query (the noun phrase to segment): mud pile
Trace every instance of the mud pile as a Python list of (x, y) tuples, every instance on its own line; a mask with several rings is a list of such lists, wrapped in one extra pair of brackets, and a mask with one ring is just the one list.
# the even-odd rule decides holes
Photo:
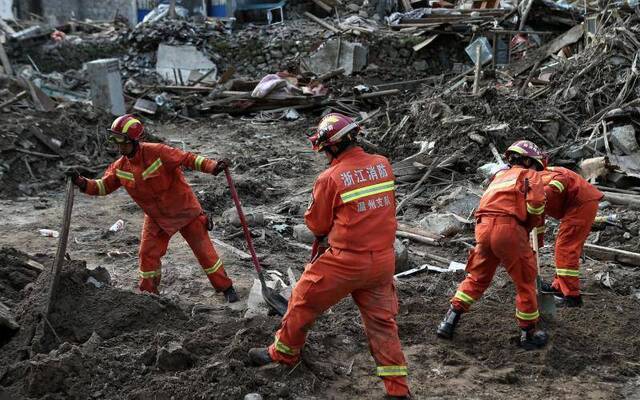
[[(57, 300), (50, 320), (58, 338), (45, 328), (35, 328), (29, 323), (42, 324), (33, 318), (42, 302), (42, 286), (47, 283), (47, 273), (41, 275), (30, 290), (21, 291), (23, 298), (17, 306), (21, 332), (1, 348), (0, 393), (15, 398), (53, 399), (122, 398), (240, 399), (247, 393), (258, 392), (266, 399), (331, 398), (379, 398), (382, 393), (367, 346), (357, 308), (350, 299), (344, 300), (319, 319), (312, 330), (301, 363), (292, 368), (274, 365), (257, 369), (248, 365), (247, 349), (271, 343), (278, 321), (276, 317), (241, 318), (241, 312), (225, 308), (200, 312), (189, 304), (178, 304), (159, 297), (114, 289), (103, 270), (88, 271), (82, 262), (73, 261), (65, 265)], [(460, 381), (470, 390), (482, 387), (483, 398), (519, 396), (536, 393), (546, 398), (567, 394), (566, 381), (581, 381), (580, 385), (571, 386), (571, 394), (578, 396), (609, 388), (601, 398), (613, 398), (640, 369), (635, 361), (640, 355), (640, 341), (626, 330), (640, 321), (640, 312), (635, 301), (604, 289), (589, 276), (586, 289), (593, 294), (582, 309), (561, 310), (556, 321), (546, 324), (552, 335), (550, 346), (541, 351), (523, 353), (515, 345), (517, 331), (513, 317), (513, 286), (502, 271), (484, 298), (463, 320), (454, 342), (436, 340), (433, 330), (447, 307), (447, 298), (455, 289), (459, 276), (446, 274), (421, 274), (399, 283), (400, 310), (398, 318), (400, 333), (409, 362), (412, 391), (419, 396), (460, 397)], [(5, 262), (2, 268), (17, 267), (18, 261)], [(5, 249), (2, 253), (11, 260), (14, 251)]]

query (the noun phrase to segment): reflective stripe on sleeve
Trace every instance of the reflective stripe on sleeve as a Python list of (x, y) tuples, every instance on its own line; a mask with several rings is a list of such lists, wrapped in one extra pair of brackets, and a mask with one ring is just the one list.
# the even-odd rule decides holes
[(106, 189), (104, 183), (102, 179), (99, 179), (95, 181), (98, 187), (98, 191), (100, 196), (105, 196), (106, 194)]
[(387, 181), (380, 183), (376, 184), (367, 186), (357, 189), (346, 192), (341, 194), (341, 198), (344, 204), (367, 196), (393, 191), (395, 187), (394, 185), (394, 181)]
[(116, 169), (116, 176), (119, 178), (131, 181), (134, 181), (134, 174), (130, 172), (123, 171), (119, 169)]
[(545, 233), (546, 229), (546, 227), (544, 226), (539, 226), (535, 228), (537, 234)]
[(205, 158), (201, 156), (197, 156), (195, 160), (195, 170), (198, 171), (202, 171), (202, 164), (205, 159)]
[(527, 208), (527, 212), (530, 214), (536, 215), (540, 215), (544, 213), (545, 209), (545, 205), (543, 205), (539, 207), (535, 207), (533, 206), (529, 203), (528, 202), (526, 206)]
[(556, 188), (562, 193), (565, 189), (564, 185), (559, 181), (555, 180), (551, 180), (549, 183), (550, 186), (554, 186)]
[(143, 179), (145, 179), (150, 175), (157, 171), (162, 165), (162, 160), (159, 158), (147, 168), (142, 174)]
[(392, 376), (408, 376), (408, 371), (407, 366), (401, 365), (391, 365), (387, 366), (377, 366), (377, 376), (381, 377)]

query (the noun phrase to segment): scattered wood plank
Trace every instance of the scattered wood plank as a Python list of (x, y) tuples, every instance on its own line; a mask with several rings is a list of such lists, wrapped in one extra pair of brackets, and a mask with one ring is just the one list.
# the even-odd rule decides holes
[(584, 246), (585, 253), (590, 257), (627, 264), (636, 266), (640, 266), (640, 254), (623, 250), (590, 244), (586, 243)]
[(417, 52), (432, 43), (435, 39), (439, 37), (439, 35), (437, 34), (433, 34), (428, 37), (422, 42), (413, 46), (413, 52)]
[(330, 15), (332, 14), (333, 8), (321, 0), (312, 0), (315, 4), (326, 12)]
[(215, 244), (221, 247), (237, 256), (242, 260), (251, 260), (252, 256), (249, 254), (233, 246), (218, 239), (214, 238), (213, 241)]
[(327, 73), (321, 75), (316, 78), (317, 80), (322, 82), (337, 76), (344, 74), (345, 70), (345, 69), (341, 67), (335, 70), (327, 72)]
[(636, 195), (632, 195), (619, 193), (615, 193), (607, 191), (603, 191), (604, 195), (605, 195), (604, 200), (611, 202), (612, 204), (623, 205), (636, 209), (640, 209), (640, 196)]
[(320, 25), (333, 32), (337, 34), (341, 34), (341, 30), (317, 17), (314, 15), (308, 12), (304, 12), (304, 15)]
[(50, 137), (44, 134), (41, 129), (36, 126), (30, 126), (29, 132), (47, 147), (55, 153), (60, 155), (60, 147), (53, 142)]
[(398, 89), (393, 89), (389, 90), (385, 90), (376, 92), (366, 93), (363, 94), (358, 97), (360, 97), (364, 99), (375, 98), (377, 97), (388, 96), (398, 95), (402, 92)]
[(439, 246), (440, 244), (436, 239), (432, 239), (432, 238), (412, 233), (399, 230), (395, 232), (397, 237), (406, 238), (422, 243), (430, 245)]
[(26, 91), (22, 91), (17, 94), (17, 95), (1, 104), (0, 105), (0, 112), (1, 112), (3, 108), (7, 107), (19, 101), (28, 96), (28, 92)]
[(12, 76), (13, 74), (13, 70), (11, 64), (5, 51), (4, 47), (2, 43), (0, 43), (0, 61), (4, 70), (6, 74)]

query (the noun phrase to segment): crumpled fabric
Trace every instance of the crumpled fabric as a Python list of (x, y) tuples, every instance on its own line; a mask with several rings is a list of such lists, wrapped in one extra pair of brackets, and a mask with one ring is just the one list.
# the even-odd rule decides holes
[(256, 98), (268, 98), (272, 99), (285, 98), (292, 95), (298, 95), (302, 94), (302, 90), (296, 86), (292, 84), (286, 79), (277, 74), (269, 74), (262, 78), (251, 94), (251, 97)]

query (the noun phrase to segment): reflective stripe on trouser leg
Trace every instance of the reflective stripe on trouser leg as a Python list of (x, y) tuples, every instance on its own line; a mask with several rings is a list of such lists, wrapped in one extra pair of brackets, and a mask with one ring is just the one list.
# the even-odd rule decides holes
[[(282, 320), (281, 325), (276, 334), (279, 341), (295, 353), (301, 351), (304, 346), (308, 332), (312, 327), (318, 316), (353, 291), (353, 286), (363, 284), (363, 280), (353, 279), (353, 275), (358, 276), (361, 271), (372, 269), (370, 264), (353, 262), (345, 252), (326, 252), (312, 264), (308, 264), (295, 287), (289, 300), (288, 309)], [(280, 351), (273, 343), (269, 348), (269, 353), (272, 359), (276, 362), (293, 365), (299, 360), (299, 354), (290, 355)], [(394, 252), (391, 250), (391, 259)]]
[(370, 288), (358, 289), (352, 292), (352, 296), (360, 311), (371, 354), (376, 362), (377, 368), (377, 375), (382, 378), (387, 393), (392, 396), (406, 396), (409, 392), (406, 376), (407, 372), (406, 359), (402, 350), (396, 321), (396, 317), (399, 309), (396, 289), (391, 277), (395, 269), (395, 263), (392, 254), (373, 257), (373, 264), (384, 271), (388, 271), (388, 280)]
[(170, 238), (170, 236), (163, 231), (155, 221), (145, 215), (141, 239), (139, 254), (139, 290), (157, 293), (161, 278), (161, 259), (166, 252)]
[(592, 224), (598, 212), (598, 201), (588, 201), (576, 207), (569, 209), (564, 217), (561, 221), (556, 239), (555, 248), (556, 279), (553, 285), (556, 289), (560, 290), (564, 296), (576, 296), (580, 295), (579, 267), (584, 244), (590, 233)]
[(467, 261), (467, 275), (463, 281), (459, 285), (455, 295), (451, 300), (451, 303), (456, 310), (468, 311), (472, 304), (480, 298), (491, 283), (495, 273), (499, 260), (493, 253), (490, 247), (490, 243), (487, 239), (491, 229), (491, 226), (478, 225), (476, 228), (476, 237), (484, 239), (483, 241), (479, 241), (475, 248), (471, 251)]
[(228, 278), (221, 260), (218, 256), (212, 243), (207, 230), (207, 216), (202, 213), (179, 231), (189, 245), (213, 287), (218, 291), (223, 291), (232, 286), (232, 281)]
[(279, 340), (278, 336), (276, 336), (273, 345), (275, 349), (277, 352), (285, 354), (289, 356), (295, 356), (299, 354), (299, 349), (295, 349), (290, 347), (284, 343)]
[(408, 370), (406, 365), (390, 365), (388, 366), (377, 366), (377, 376), (382, 377), (408, 376)]

